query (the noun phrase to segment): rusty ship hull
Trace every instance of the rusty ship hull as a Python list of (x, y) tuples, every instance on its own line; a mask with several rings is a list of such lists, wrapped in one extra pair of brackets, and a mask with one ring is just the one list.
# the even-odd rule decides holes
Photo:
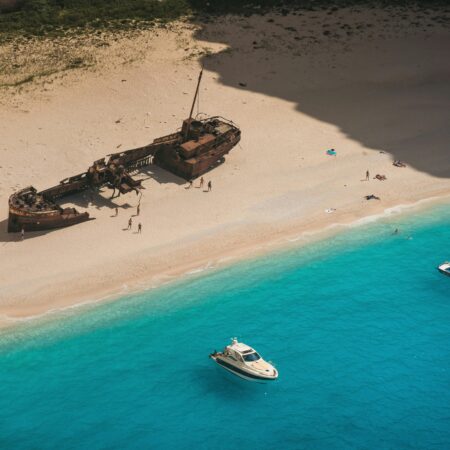
[(46, 230), (74, 225), (89, 220), (89, 214), (85, 212), (81, 213), (74, 208), (62, 208), (52, 201), (47, 200), (31, 186), (12, 195), (9, 200), (8, 232), (20, 232), (22, 229), (28, 231), (39, 231)]
[[(230, 122), (220, 118), (212, 118), (202, 122), (196, 121), (191, 124), (197, 128), (187, 142), (183, 138), (184, 134), (183, 129), (188, 126), (187, 121), (184, 122), (182, 131), (178, 135), (174, 140), (170, 140), (164, 145), (153, 152), (153, 163), (186, 180), (192, 180), (204, 174), (222, 162), (224, 158), (240, 140), (240, 130)], [(153, 145), (157, 147), (161, 145), (158, 138)]]
[(28, 231), (42, 231), (66, 227), (78, 224), (89, 220), (89, 215), (87, 212), (81, 213), (75, 210), (70, 212), (62, 213), (55, 212), (54, 214), (43, 214), (31, 216), (25, 216), (11, 212), (8, 221), (8, 232), (20, 232), (22, 229)]
[(63, 180), (57, 185), (39, 192), (31, 186), (13, 194), (9, 200), (8, 232), (12, 232), (45, 230), (73, 225), (89, 220), (89, 213), (79, 212), (74, 208), (62, 208), (57, 204), (56, 200), (88, 190), (94, 190), (107, 186), (122, 194), (134, 191), (138, 193), (141, 188), (141, 181), (133, 179), (130, 173), (150, 164), (154, 164), (186, 180), (192, 180), (204, 174), (224, 161), (224, 157), (240, 141), (241, 133), (238, 127), (229, 120), (219, 117), (212, 117), (200, 121), (189, 119), (185, 120), (180, 131), (154, 140), (150, 145), (109, 155), (108, 161), (104, 158), (94, 162), (86, 172)]

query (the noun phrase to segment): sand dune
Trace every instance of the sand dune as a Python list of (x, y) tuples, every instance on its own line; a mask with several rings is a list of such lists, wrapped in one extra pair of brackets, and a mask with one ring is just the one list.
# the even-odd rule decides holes
[[(450, 42), (450, 33), (441, 22), (409, 12), (400, 20), (389, 11), (343, 11), (333, 16), (316, 12), (287, 16), (231, 17), (205, 24), (180, 23), (163, 30), (142, 32), (106, 47), (90, 47), (94, 66), (39, 79), (18, 89), (3, 90), (0, 111), (0, 204), (4, 204), (0, 218), (0, 316), (6, 322), (136, 288), (155, 284), (205, 265), (251, 254), (286, 242), (286, 238), (383, 212), (387, 208), (450, 193), (449, 110), (449, 63), (444, 54)], [(205, 176), (214, 183), (211, 194), (196, 188), (186, 190), (184, 181), (154, 166), (145, 171), (141, 215), (133, 219), (143, 223), (143, 235), (124, 230), (129, 217), (136, 213), (137, 198), (133, 193), (113, 200), (106, 189), (93, 198), (78, 196), (69, 200), (80, 210), (88, 210), (96, 220), (73, 227), (45, 233), (28, 233), (24, 242), (6, 232), (7, 199), (14, 190), (32, 184), (39, 190), (86, 169), (92, 161), (116, 150), (143, 145), (178, 128), (188, 113), (200, 63), (205, 65), (199, 112), (231, 118), (242, 128), (242, 143), (228, 155), (226, 162)], [(391, 165), (394, 159), (403, 159), (408, 167), (401, 169)], [(377, 194), (381, 201), (365, 201), (367, 194)], [(372, 178), (376, 173), (387, 175), (384, 183)], [(337, 157), (326, 156), (327, 148), (336, 148)], [(371, 181), (361, 181), (369, 169)], [(111, 217), (118, 205), (119, 217)]]

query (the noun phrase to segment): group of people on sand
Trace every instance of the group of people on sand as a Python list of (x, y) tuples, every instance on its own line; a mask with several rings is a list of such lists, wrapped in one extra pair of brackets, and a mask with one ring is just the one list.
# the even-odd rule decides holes
[[(385, 175), (381, 174), (377, 174), (372, 178), (378, 180), (383, 181), (387, 180), (387, 177)], [(370, 173), (368, 169), (366, 172), (366, 176), (364, 181), (369, 181), (370, 179)], [(362, 179), (361, 181), (363, 181)]]
[[(212, 189), (212, 182), (210, 179), (207, 184), (207, 189), (203, 191), (206, 192), (210, 192)], [(203, 188), (205, 180), (202, 176), (200, 179), (199, 186), (198, 184), (197, 188)], [(187, 185), (186, 189), (189, 189), (193, 187), (193, 180), (190, 180), (188, 186)]]
[[(133, 222), (132, 217), (130, 217), (128, 223), (128, 225), (127, 230), (131, 230)], [(137, 232), (139, 234), (141, 234), (142, 230), (142, 226), (141, 222), (138, 223)]]
[[(373, 194), (372, 194), (364, 196), (364, 198), (367, 200), (380, 200), (380, 197), (377, 196)], [(382, 175), (378, 174), (373, 178), (378, 180), (383, 181), (387, 179), (385, 175)], [(366, 176), (364, 181), (369, 181), (370, 179), (370, 174), (369, 170), (366, 170)]]
[[(387, 178), (386, 175), (382, 174), (377, 174), (372, 178), (380, 181), (384, 181), (388, 179)], [(399, 160), (393, 161), (393, 165), (399, 167), (406, 167), (406, 165), (402, 162)], [(370, 195), (366, 195), (364, 199), (369, 200), (375, 199), (376, 200), (380, 200), (380, 198), (372, 194)], [(363, 181), (369, 181), (370, 179), (370, 174), (369, 170), (366, 170), (366, 175), (365, 180), (360, 180)]]
[[(132, 216), (131, 216), (128, 221), (128, 225), (126, 230), (132, 230), (133, 220)], [(137, 228), (137, 233), (140, 234), (142, 233), (142, 224), (143, 223), (139, 222)], [(134, 216), (139, 216), (140, 214), (140, 202), (137, 206), (136, 211), (136, 215)], [(114, 217), (118, 216), (118, 207), (115, 207), (115, 215)]]
[[(388, 179), (386, 176), (382, 174), (377, 174), (372, 178), (380, 181), (384, 181)], [(395, 160), (393, 163), (394, 166), (399, 167), (406, 167), (406, 164), (399, 160)], [(376, 200), (380, 200), (380, 198), (372, 194), (370, 195), (366, 195), (364, 199), (369, 200), (375, 199)], [(366, 170), (366, 175), (365, 180), (360, 180), (363, 181), (369, 181), (370, 179), (370, 174), (369, 170)]]

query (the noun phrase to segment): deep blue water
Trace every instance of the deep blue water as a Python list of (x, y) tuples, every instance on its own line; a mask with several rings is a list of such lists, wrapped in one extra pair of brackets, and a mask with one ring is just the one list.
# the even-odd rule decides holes
[[(0, 335), (0, 449), (253, 449), (450, 449), (450, 279), (436, 272), (437, 263), (450, 259), (450, 206), (442, 206), (422, 213), (353, 229), (319, 243), (293, 249), (229, 267), (45, 323), (25, 325)], [(279, 369), (280, 377), (276, 383), (260, 385), (235, 378), (209, 360), (207, 354), (226, 345), (233, 335), (253, 346)], [(396, 226), (401, 230), (399, 236), (390, 235)]]

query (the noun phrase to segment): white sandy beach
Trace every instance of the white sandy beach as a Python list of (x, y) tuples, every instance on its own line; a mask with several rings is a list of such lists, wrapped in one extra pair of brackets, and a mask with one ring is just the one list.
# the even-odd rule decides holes
[[(300, 15), (271, 15), (242, 18), (230, 17), (202, 25), (181, 23), (116, 41), (109, 46), (89, 49), (98, 61), (95, 66), (54, 75), (19, 88), (0, 90), (0, 280), (0, 325), (10, 324), (21, 319), (160, 282), (202, 266), (241, 257), (287, 242), (289, 237), (381, 213), (389, 208), (450, 195), (450, 61), (447, 55), (450, 42), (450, 31), (427, 16), (417, 19), (413, 13), (399, 15), (375, 9), (368, 11), (339, 11), (334, 14), (311, 12)], [(129, 217), (135, 214), (138, 197), (133, 193), (110, 200), (111, 191), (105, 189), (91, 201), (87, 195), (69, 199), (79, 211), (88, 211), (95, 221), (44, 233), (27, 233), (23, 242), (18, 234), (7, 234), (8, 198), (15, 190), (31, 185), (40, 190), (87, 169), (91, 162), (113, 152), (145, 145), (155, 138), (173, 132), (188, 115), (201, 62), (205, 65), (199, 112), (231, 118), (242, 130), (242, 142), (226, 157), (226, 162), (204, 176), (213, 183), (212, 193), (198, 188), (186, 189), (186, 182), (152, 165), (140, 175), (144, 180), (140, 217), (134, 217), (133, 231), (126, 230)], [(393, 167), (392, 162), (400, 158), (408, 167)], [(386, 182), (372, 179), (378, 173), (387, 176)], [(368, 194), (376, 194), (381, 200), (364, 200)], [(331, 147), (337, 151), (336, 158), (325, 153)], [(142, 223), (143, 234), (136, 233), (138, 221)], [(370, 181), (364, 181), (366, 170), (370, 171)]]

